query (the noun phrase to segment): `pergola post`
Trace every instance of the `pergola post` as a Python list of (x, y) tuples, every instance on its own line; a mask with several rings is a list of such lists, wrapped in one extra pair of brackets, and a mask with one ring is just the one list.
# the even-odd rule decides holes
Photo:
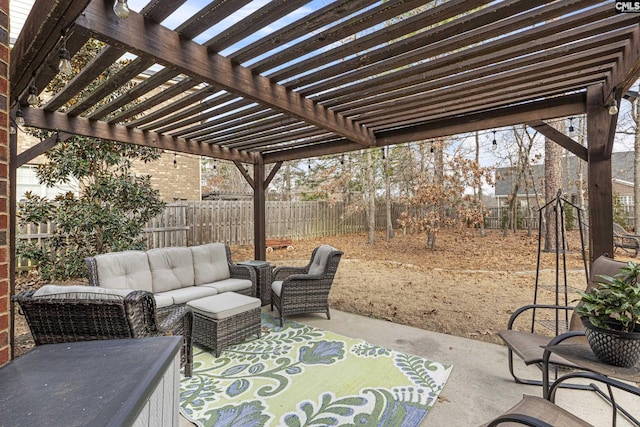
[[(588, 192), (589, 214), (589, 255), (591, 264), (599, 256), (606, 253), (613, 257), (613, 210), (611, 157), (617, 114), (611, 115), (605, 101), (602, 85), (592, 85), (587, 88), (587, 131), (588, 153)], [(617, 102), (620, 102), (619, 94), (616, 94)]]
[(259, 260), (266, 260), (266, 201), (265, 168), (262, 156), (256, 156), (256, 160), (254, 163), (253, 171), (254, 209), (254, 259)]

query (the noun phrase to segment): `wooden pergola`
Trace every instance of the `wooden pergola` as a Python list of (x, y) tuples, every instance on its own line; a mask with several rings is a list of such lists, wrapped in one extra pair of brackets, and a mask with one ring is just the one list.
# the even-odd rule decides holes
[[(57, 135), (18, 155), (14, 146), (13, 178), (16, 167), (51, 148), (59, 140), (75, 134), (234, 161), (254, 190), (255, 259), (265, 259), (265, 190), (284, 161), (385, 146), (524, 123), (531, 126), (588, 163), (588, 188), (591, 259), (613, 251), (611, 157), (617, 114), (608, 114), (611, 102), (618, 103), (640, 74), (640, 13), (618, 13), (611, 1), (577, 0), (449, 0), (434, 6), (427, 0), (336, 0), (319, 9), (303, 8), (307, 0), (273, 0), (229, 26), (222, 21), (236, 15), (250, 0), (211, 0), (187, 20), (170, 29), (162, 23), (187, 0), (152, 0), (138, 13), (132, 11), (125, 20), (113, 14), (113, 0), (37, 0), (11, 54), (10, 85), (12, 118), (20, 108), (27, 126), (59, 131)], [(107, 44), (63, 89), (37, 108), (27, 104), (30, 87), (41, 91), (58, 72), (57, 64), (64, 39), (71, 56), (91, 37)], [(545, 121), (587, 114), (587, 147), (549, 126)], [(132, 60), (83, 99), (77, 97), (95, 78), (127, 53)], [(141, 82), (119, 97), (113, 93), (134, 78)], [(297, 10), (296, 19), (283, 26), (277, 20)], [(252, 176), (242, 164), (253, 164)], [(98, 104), (106, 97), (112, 98), (107, 105)], [(264, 166), (274, 164), (267, 175)]]

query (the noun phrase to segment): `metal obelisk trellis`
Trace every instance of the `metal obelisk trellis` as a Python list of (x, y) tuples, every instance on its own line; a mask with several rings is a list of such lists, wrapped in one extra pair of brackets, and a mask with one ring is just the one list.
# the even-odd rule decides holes
[[(585, 276), (588, 281), (587, 264), (583, 229), (582, 212), (580, 208), (560, 196), (563, 190), (559, 189), (555, 198), (548, 202), (539, 209), (538, 234), (538, 247), (535, 282), (534, 305), (538, 303), (538, 296), (540, 273), (542, 233), (543, 213), (546, 209), (552, 206), (555, 214), (553, 224), (546, 224), (547, 227), (554, 226), (555, 238), (555, 322), (554, 327), (556, 336), (563, 332), (567, 331), (569, 326), (569, 314), (568, 310), (559, 308), (569, 306), (568, 295), (566, 253), (568, 247), (565, 223), (565, 205), (569, 205), (575, 209), (577, 213), (577, 219), (580, 236), (581, 255), (583, 260)], [(534, 308), (532, 318), (531, 331), (533, 334), (536, 314), (536, 310)], [(560, 293), (564, 293), (564, 300), (561, 306)], [(560, 309), (564, 314), (564, 319), (560, 319)], [(560, 272), (562, 269), (562, 284), (561, 286)]]

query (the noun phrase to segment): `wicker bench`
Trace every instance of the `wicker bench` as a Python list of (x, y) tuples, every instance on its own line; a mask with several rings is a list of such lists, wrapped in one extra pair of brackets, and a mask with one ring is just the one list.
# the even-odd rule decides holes
[(242, 341), (247, 337), (255, 333), (259, 339), (261, 332), (261, 306), (260, 299), (251, 297), (233, 292), (226, 293), (198, 299), (187, 302), (187, 306), (191, 308), (194, 317), (193, 328), (193, 338), (194, 342), (212, 349), (218, 358), (223, 348)]

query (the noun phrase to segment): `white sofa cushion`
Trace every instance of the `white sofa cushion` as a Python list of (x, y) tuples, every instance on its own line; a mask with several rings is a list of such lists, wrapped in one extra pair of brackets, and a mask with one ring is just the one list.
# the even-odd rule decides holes
[(232, 278), (228, 278), (211, 283), (203, 284), (197, 286), (204, 286), (214, 288), (220, 293), (241, 291), (252, 288), (252, 284), (251, 280), (243, 279)]
[(280, 281), (274, 281), (273, 283), (272, 281), (271, 287), (273, 291), (277, 296), (281, 296), (282, 284), (284, 282)]
[(174, 304), (183, 304), (191, 300), (215, 295), (218, 293), (215, 288), (199, 286), (192, 286), (189, 287), (171, 290), (156, 294), (156, 296), (168, 297), (172, 298)]
[(183, 247), (170, 247), (147, 250), (148, 263), (151, 271), (153, 290), (154, 293), (162, 292), (194, 285), (194, 271), (192, 254), (189, 248)]
[(213, 319), (222, 319), (254, 309), (260, 308), (260, 299), (247, 296), (231, 292), (227, 292), (214, 296), (190, 301), (187, 304), (194, 312)]
[(316, 252), (313, 260), (308, 270), (308, 274), (313, 275), (320, 275), (324, 273), (329, 256), (331, 252), (336, 250), (332, 246), (326, 245), (321, 245)]
[(142, 290), (152, 292), (152, 277), (148, 262), (147, 255), (144, 251), (125, 251), (119, 252), (96, 255), (95, 259), (97, 270), (98, 280), (100, 287), (112, 289), (121, 289)]
[(90, 286), (74, 285), (70, 286), (46, 285), (35, 291), (32, 297), (43, 297), (57, 299), (71, 299), (75, 298), (79, 299), (96, 300), (110, 300), (112, 299), (121, 300), (127, 295), (134, 291), (129, 289), (111, 289), (94, 286)]
[(154, 301), (155, 299), (156, 308), (161, 308), (168, 307), (174, 304), (174, 302), (173, 297), (160, 294), (154, 294)]
[(230, 273), (227, 258), (225, 245), (221, 243), (211, 243), (203, 245), (195, 246), (190, 248), (193, 255), (193, 261), (195, 280), (195, 285), (208, 284), (230, 278)]

